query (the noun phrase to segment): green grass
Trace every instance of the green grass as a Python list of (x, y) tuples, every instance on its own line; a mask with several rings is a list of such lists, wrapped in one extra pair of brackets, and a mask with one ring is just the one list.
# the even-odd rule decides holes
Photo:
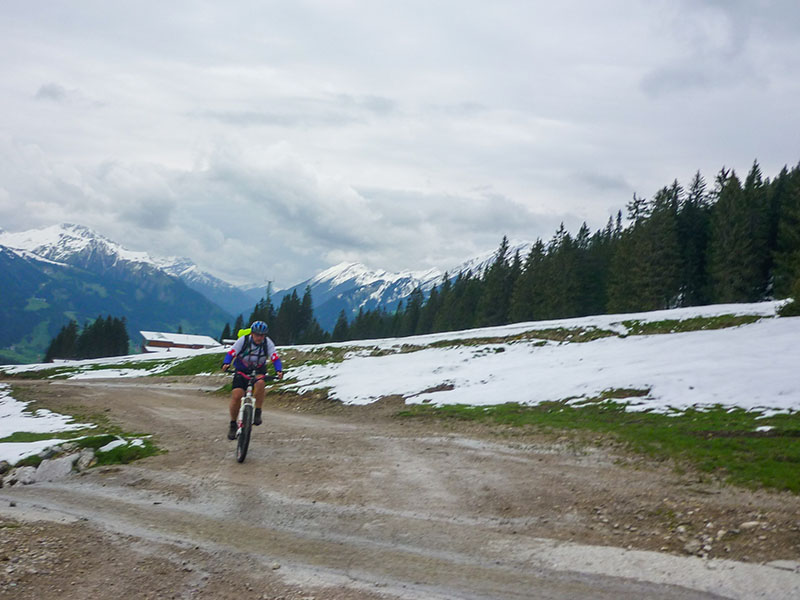
[(158, 376), (178, 376), (197, 375), (202, 373), (219, 372), (224, 357), (224, 353), (204, 354), (192, 357), (188, 359), (178, 361), (168, 369), (156, 375)]
[(135, 446), (128, 444), (119, 446), (107, 452), (97, 452), (95, 456), (97, 461), (96, 466), (100, 466), (114, 464), (127, 464), (133, 461), (157, 454), (161, 452), (157, 447), (148, 440), (145, 439), (142, 446)]
[(57, 438), (57, 439), (68, 440), (89, 435), (97, 431), (97, 428), (84, 429), (56, 432), (43, 433), (15, 432), (9, 436), (0, 439), (0, 443), (26, 443)]
[(15, 468), (24, 467), (38, 467), (44, 459), (38, 455), (31, 455), (24, 458), (17, 462), (14, 466)]
[(4, 377), (11, 379), (36, 380), (49, 379), (64, 379), (79, 373), (125, 369), (148, 371), (172, 362), (173, 359), (153, 359), (136, 361), (126, 360), (121, 362), (101, 364), (78, 365), (67, 363), (48, 368), (9, 374), (3, 373)]
[[(91, 449), (96, 451), (95, 457), (96, 461), (93, 466), (102, 466), (114, 464), (126, 464), (139, 459), (162, 453), (160, 449), (148, 439), (142, 439), (143, 444), (135, 446), (129, 444), (121, 445), (106, 452), (98, 452), (98, 450), (113, 441), (119, 439), (119, 436), (112, 434), (100, 434), (73, 440), (75, 445), (78, 449)], [(29, 466), (38, 467), (44, 459), (40, 455), (36, 454), (22, 459), (15, 464), (14, 468)], [(141, 436), (132, 435), (128, 434), (125, 439), (137, 438), (141, 440)], [(25, 439), (23, 434), (21, 441), (36, 441)], [(7, 438), (0, 441), (7, 441)]]
[[(488, 407), (415, 405), (399, 413), (399, 417), (471, 420), (552, 432), (587, 432), (615, 438), (632, 451), (660, 461), (672, 460), (677, 468), (688, 466), (734, 484), (755, 487), (763, 487), (800, 493), (800, 413), (796, 412), (761, 418), (761, 413), (717, 406), (702, 410), (692, 409), (667, 415), (650, 412), (626, 412), (625, 405), (614, 399), (646, 394), (647, 390), (611, 390), (602, 396), (582, 402), (578, 407), (567, 401), (549, 402), (534, 406), (524, 406), (512, 403)], [(755, 431), (759, 426), (772, 426), (772, 430), (764, 432)]]
[[(119, 426), (113, 423), (109, 417), (108, 409), (104, 412), (87, 412), (83, 406), (65, 406), (58, 409), (58, 413), (70, 416), (73, 422), (91, 424), (83, 428), (67, 431), (41, 433), (17, 432), (0, 439), (0, 443), (12, 442), (25, 443), (53, 439), (62, 440), (54, 443), (54, 447), (72, 443), (74, 448), (82, 449), (87, 448), (96, 450), (117, 439), (122, 438), (126, 440), (142, 439), (143, 446), (133, 446), (129, 444), (116, 448), (109, 452), (96, 454), (97, 465), (104, 465), (128, 462), (163, 452), (146, 434), (123, 431)], [(34, 398), (28, 398), (33, 395), (26, 387), (12, 388), (12, 397), (27, 403), (26, 411), (33, 412), (38, 408), (47, 408)], [(15, 466), (38, 466), (43, 459), (38, 455), (33, 455), (20, 460)], [(58, 454), (66, 454), (67, 450), (63, 450)]]
[(643, 322), (636, 320), (622, 321), (623, 325), (628, 328), (628, 335), (642, 335), (663, 334), (705, 330), (712, 330), (735, 327), (756, 322), (764, 317), (756, 315), (721, 315), (712, 317), (697, 317), (681, 320), (667, 320), (648, 322)]

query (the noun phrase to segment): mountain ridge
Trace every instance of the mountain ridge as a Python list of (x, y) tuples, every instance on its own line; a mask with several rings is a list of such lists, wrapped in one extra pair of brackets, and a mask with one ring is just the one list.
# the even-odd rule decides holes
[(154, 265), (146, 253), (132, 252), (82, 226), (65, 225), (16, 234), (0, 233), (0, 289), (4, 290), (4, 302), (0, 304), (0, 359), (15, 362), (32, 362), (40, 358), (50, 340), (72, 319), (81, 324), (106, 315), (126, 318), (132, 343), (138, 345), (139, 330), (186, 330), (216, 336), (231, 315), (202, 294)]
[[(260, 286), (234, 285), (199, 268), (191, 259), (184, 257), (158, 257), (142, 251), (132, 251), (83, 225), (65, 224), (13, 233), (0, 229), (0, 244), (22, 258), (37, 261), (49, 261), (51, 267), (67, 265), (99, 274), (112, 279), (125, 279), (129, 281), (142, 278), (167, 276), (181, 282), (229, 315), (242, 315), (246, 319), (257, 303), (268, 294), (268, 290)], [(271, 291), (271, 298), (277, 309), (284, 297), (296, 293), (302, 297), (308, 287), (311, 291), (315, 316), (324, 329), (331, 331), (342, 310), (350, 320), (361, 310), (383, 309), (391, 312), (418, 287), (425, 295), (442, 282), (445, 275), (452, 280), (462, 273), (478, 276), (496, 259), (497, 250), (475, 256), (444, 272), (436, 268), (416, 271), (408, 270), (393, 272), (383, 269), (373, 269), (359, 262), (344, 262), (334, 265), (291, 287)], [(509, 257), (519, 251), (523, 260), (532, 245), (528, 241), (509, 246)], [(216, 336), (217, 332), (203, 331)]]

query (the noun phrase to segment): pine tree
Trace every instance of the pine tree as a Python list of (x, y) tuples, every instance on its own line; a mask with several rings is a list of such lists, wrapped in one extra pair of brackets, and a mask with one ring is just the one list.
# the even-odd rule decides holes
[[(774, 271), (775, 291), (776, 297), (783, 298), (796, 293), (793, 289), (794, 283), (800, 279), (800, 165), (789, 172), (784, 169), (774, 183), (773, 195), (779, 199), (779, 217), (777, 228)], [(796, 301), (800, 301), (800, 297), (795, 296)]]
[(240, 314), (236, 317), (232, 331), (232, 337), (237, 336), (239, 331), (244, 328), (244, 322), (243, 315)]
[(757, 233), (751, 211), (746, 202), (740, 182), (735, 172), (722, 169), (717, 178), (716, 203), (712, 208), (708, 267), (711, 286), (711, 300), (716, 303), (751, 302), (761, 299), (764, 290), (761, 274), (760, 253), (757, 248)]
[(331, 335), (331, 341), (336, 342), (341, 342), (350, 339), (349, 334), (349, 329), (347, 317), (343, 308), (340, 313)]
[(62, 327), (58, 334), (51, 340), (44, 357), (44, 362), (50, 362), (54, 359), (71, 359), (76, 357), (76, 344), (78, 336), (78, 325), (76, 321), (71, 320), (68, 324)]
[(522, 273), (516, 280), (512, 294), (510, 310), (510, 317), (512, 321), (518, 322), (532, 320), (537, 318), (536, 301), (538, 291), (538, 284), (541, 277), (542, 264), (546, 256), (545, 244), (538, 238), (531, 248), (525, 261)]
[(512, 286), (511, 277), (511, 270), (508, 260), (509, 243), (507, 237), (504, 236), (492, 264), (487, 268), (483, 277), (483, 289), (477, 308), (478, 312), (476, 321), (479, 326), (491, 326), (503, 324), (507, 322), (509, 312)]
[(415, 333), (422, 334), (431, 333), (434, 329), (434, 324), (437, 314), (441, 307), (441, 300), (440, 295), (437, 289), (433, 287), (420, 312), (420, 316), (415, 329)]
[(68, 359), (82, 359), (126, 355), (129, 350), (129, 339), (124, 318), (118, 318), (108, 315), (105, 319), (100, 316), (91, 323), (86, 323), (79, 333), (77, 324), (74, 320), (62, 328), (59, 333), (51, 342), (45, 355), (45, 363), (57, 358)]
[(409, 296), (406, 303), (406, 307), (402, 319), (400, 336), (406, 336), (413, 335), (416, 331), (424, 301), (424, 296), (420, 288), (416, 287)]
[(709, 287), (707, 275), (707, 259), (710, 224), (710, 209), (705, 180), (697, 170), (681, 205), (678, 216), (678, 236), (682, 257), (680, 284), (681, 305), (687, 306), (707, 304), (709, 300)]
[(439, 309), (434, 317), (433, 328), (433, 332), (450, 331), (450, 324), (452, 320), (452, 316), (454, 299), (453, 289), (449, 274), (445, 272), (439, 287), (440, 304)]

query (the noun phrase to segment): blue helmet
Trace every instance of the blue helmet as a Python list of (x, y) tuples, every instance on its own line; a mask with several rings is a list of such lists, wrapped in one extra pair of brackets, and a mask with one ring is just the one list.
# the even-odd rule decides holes
[(250, 328), (252, 333), (266, 335), (268, 330), (267, 324), (263, 321), (258, 320), (252, 323)]

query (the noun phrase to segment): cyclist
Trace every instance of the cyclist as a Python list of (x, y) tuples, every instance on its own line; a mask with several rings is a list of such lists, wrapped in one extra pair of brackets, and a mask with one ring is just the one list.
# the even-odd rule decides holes
[[(250, 328), (250, 333), (239, 338), (224, 358), (222, 370), (227, 371), (232, 363), (236, 372), (233, 378), (231, 399), (229, 407), (231, 421), (229, 426), (228, 439), (233, 440), (236, 436), (238, 411), (249, 381), (239, 372), (262, 374), (266, 374), (267, 367), (266, 363), (268, 358), (272, 361), (278, 380), (283, 378), (282, 362), (277, 353), (275, 344), (267, 335), (268, 325), (263, 321), (254, 321)], [(262, 378), (253, 385), (256, 406), (253, 424), (259, 426), (262, 422), (262, 408), (265, 392), (265, 382)]]

